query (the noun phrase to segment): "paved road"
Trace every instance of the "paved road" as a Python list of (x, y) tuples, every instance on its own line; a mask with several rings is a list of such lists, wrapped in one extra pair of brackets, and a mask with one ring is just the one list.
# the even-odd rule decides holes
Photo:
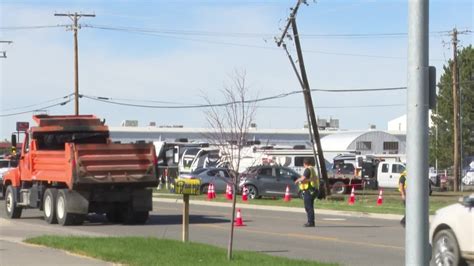
[[(240, 250), (251, 250), (273, 255), (330, 262), (335, 262), (345, 265), (404, 265), (404, 230), (396, 220), (317, 214), (317, 228), (303, 228), (302, 224), (306, 221), (304, 212), (297, 212), (262, 210), (255, 210), (244, 208), (242, 213), (246, 227), (236, 227), (234, 248)], [(182, 206), (180, 201), (154, 202), (154, 210), (147, 224), (142, 226), (130, 226), (109, 224), (103, 216), (95, 215), (89, 216), (89, 220), (82, 226), (64, 227), (57, 225), (48, 225), (43, 221), (41, 212), (34, 210), (25, 210), (21, 220), (5, 220), (4, 203), (0, 202), (0, 219), (2, 227), (0, 233), (0, 244), (13, 238), (18, 239), (44, 234), (57, 234), (127, 236), (154, 236), (160, 238), (181, 239), (181, 218)], [(190, 240), (224, 247), (227, 246), (230, 208), (217, 206), (204, 206), (191, 203), (190, 232)], [(15, 226), (5, 226), (6, 223)]]

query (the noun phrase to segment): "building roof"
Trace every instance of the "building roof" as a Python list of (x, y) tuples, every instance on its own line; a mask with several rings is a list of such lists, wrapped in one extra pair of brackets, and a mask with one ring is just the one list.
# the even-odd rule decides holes
[(321, 143), (323, 150), (328, 151), (346, 151), (344, 150), (350, 151), (351, 149), (350, 147), (359, 139), (364, 136), (373, 135), (373, 139), (379, 139), (381, 135), (388, 139), (392, 139), (396, 138), (392, 135), (383, 131), (373, 130), (375, 131), (354, 131), (342, 132), (329, 135), (326, 136), (321, 139)]

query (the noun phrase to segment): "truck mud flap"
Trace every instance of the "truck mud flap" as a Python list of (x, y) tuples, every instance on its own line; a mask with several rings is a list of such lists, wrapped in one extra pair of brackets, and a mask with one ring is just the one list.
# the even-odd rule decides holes
[(150, 189), (140, 189), (138, 190), (133, 190), (132, 202), (132, 206), (135, 211), (151, 211), (152, 209), (152, 190)]
[(78, 214), (88, 214), (89, 210), (89, 202), (86, 197), (76, 191), (72, 190), (65, 190), (65, 192), (67, 199), (65, 209), (66, 207), (66, 212)]

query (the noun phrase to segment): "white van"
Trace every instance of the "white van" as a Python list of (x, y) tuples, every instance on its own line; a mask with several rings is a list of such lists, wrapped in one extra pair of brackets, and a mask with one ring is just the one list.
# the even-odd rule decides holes
[(398, 188), (399, 180), (401, 174), (406, 168), (405, 164), (398, 162), (387, 162), (383, 161), (385, 162), (380, 162), (377, 169), (377, 176), (378, 186), (384, 188)]

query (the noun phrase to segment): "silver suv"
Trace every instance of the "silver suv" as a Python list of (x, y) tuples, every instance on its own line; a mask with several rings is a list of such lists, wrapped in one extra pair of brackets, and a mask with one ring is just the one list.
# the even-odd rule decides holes
[(289, 168), (275, 165), (271, 166), (262, 165), (264, 166), (251, 167), (240, 175), (239, 189), (242, 191), (244, 185), (248, 190), (248, 196), (251, 198), (258, 198), (263, 196), (272, 197), (283, 197), (286, 191), (286, 187), (289, 187), (290, 194), (294, 197), (300, 197), (299, 188), (293, 182), (302, 175)]

